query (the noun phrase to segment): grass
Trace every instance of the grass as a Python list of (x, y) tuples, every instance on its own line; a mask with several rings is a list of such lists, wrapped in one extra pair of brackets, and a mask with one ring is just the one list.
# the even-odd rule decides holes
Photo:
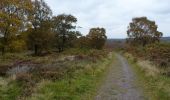
[(170, 98), (170, 77), (160, 74), (161, 72), (161, 70), (160, 70), (150, 63), (147, 62), (149, 61), (141, 61), (143, 60), (134, 61), (134, 59), (131, 55), (131, 57), (127, 57), (129, 58), (129, 62), (130, 62), (133, 68), (136, 72), (137, 73), (140, 85), (144, 88), (144, 93), (148, 98), (150, 100), (169, 100)]
[[(2, 67), (6, 65), (10, 66), (19, 61), (30, 61), (27, 63), (33, 63), (45, 65), (48, 65), (46, 72), (52, 72), (41, 75), (41, 71), (44, 71), (43, 67), (39, 69), (37, 69), (33, 72), (28, 74), (21, 74), (21, 78), (16, 75), (16, 77), (2, 76), (2, 78), (0, 78), (0, 100), (19, 100), (17, 99), (26, 100), (91, 100), (94, 96), (97, 90), (102, 80), (103, 79), (101, 79), (111, 63), (114, 57), (111, 53), (108, 55), (107, 51), (103, 50), (85, 50), (81, 50), (71, 49), (73, 50), (66, 51), (60, 54), (56, 53), (54, 53), (41, 57), (36, 57), (29, 55), (25, 53), (21, 54), (13, 53), (9, 53), (4, 56), (0, 56), (0, 62), (2, 59), (2, 63), (0, 65)], [(65, 57), (72, 56), (76, 55), (80, 56), (80, 60), (70, 61), (64, 60)], [(57, 77), (61, 77), (59, 78), (53, 79), (52, 76)]]
[(8, 82), (10, 81), (4, 78), (0, 78), (0, 100), (13, 100), (17, 99), (18, 95), (21, 94), (21, 88), (19, 84), (15, 82)]
[(89, 64), (85, 63), (84, 65), (85, 65), (83, 70), (78, 70), (74, 73), (73, 78), (71, 78), (68, 76), (61, 80), (52, 82), (53, 81), (46, 80), (42, 81), (38, 86), (31, 98), (28, 98), (32, 100), (91, 100), (95, 94), (95, 92), (97, 89), (98, 85), (100, 85), (101, 78), (109, 65), (110, 64), (111, 64), (113, 58), (109, 59), (110, 58), (105, 58), (103, 59), (96, 62), (98, 63), (93, 63)]

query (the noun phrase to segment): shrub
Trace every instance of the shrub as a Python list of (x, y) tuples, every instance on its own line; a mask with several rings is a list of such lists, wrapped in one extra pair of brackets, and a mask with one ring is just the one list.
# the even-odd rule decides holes
[(144, 60), (148, 60), (152, 62), (158, 69), (161, 73), (161, 74), (169, 76), (170, 70), (170, 44), (168, 43), (155, 43), (147, 45), (144, 47), (139, 47), (141, 46), (136, 47), (132, 47), (130, 46), (127, 48), (128, 52), (129, 52), (135, 56), (133, 60), (135, 62), (137, 62), (137, 59), (135, 58), (142, 58)]
[(22, 82), (26, 83), (30, 81), (31, 81), (32, 74), (31, 76), (31, 74), (23, 73), (18, 73), (20, 74), (16, 74), (16, 79), (18, 82)]
[(26, 42), (23, 40), (16, 40), (12, 42), (9, 46), (11, 52), (20, 52), (24, 50), (26, 50)]
[(146, 53), (146, 54), (149, 59), (150, 60), (157, 64), (158, 64), (158, 66), (162, 67), (166, 67), (170, 66), (170, 61), (169, 63), (170, 59), (170, 44), (166, 43), (158, 43), (150, 45), (149, 45), (145, 47)]

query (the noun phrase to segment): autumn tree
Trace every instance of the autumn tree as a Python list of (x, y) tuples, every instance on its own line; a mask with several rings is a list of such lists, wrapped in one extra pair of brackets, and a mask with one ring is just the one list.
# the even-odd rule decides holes
[(91, 29), (90, 30), (90, 31), (88, 35), (86, 36), (89, 42), (89, 45), (93, 48), (98, 49), (102, 49), (105, 44), (105, 43), (107, 39), (106, 32), (104, 28), (93, 28)]
[(41, 54), (42, 50), (46, 47), (47, 47), (50, 40), (51, 40), (50, 38), (52, 34), (51, 35), (51, 31), (52, 23), (51, 22), (52, 12), (48, 5), (42, 0), (36, 0), (32, 2), (33, 6), (32, 18), (31, 22), (32, 24), (32, 28), (30, 30), (29, 41), (33, 47), (35, 55), (37, 55)]
[(83, 36), (82, 35), (79, 31), (71, 31), (68, 33), (68, 37), (65, 38), (67, 38), (66, 41), (66, 46), (69, 47), (75, 47), (75, 45), (79, 37)]
[(51, 46), (52, 41), (53, 37), (53, 34), (51, 30), (51, 23), (47, 21), (43, 21), (45, 22), (41, 23), (41, 26), (35, 30), (34, 29), (30, 29), (29, 32), (30, 33), (32, 34), (29, 34), (29, 41), (27, 42), (30, 42), (30, 46), (33, 47), (34, 51), (34, 54), (37, 55), (41, 55), (43, 50), (49, 50), (49, 49)]
[(77, 45), (75, 46), (82, 49), (83, 48), (87, 48), (85, 49), (90, 48), (88, 38), (86, 36), (82, 36), (80, 37), (76, 40), (74, 44)]
[(128, 27), (128, 29), (127, 34), (129, 38), (128, 37), (128, 42), (132, 43), (133, 44), (145, 46), (145, 45), (150, 44), (155, 42), (159, 42), (159, 41), (163, 34), (157, 30), (158, 28), (154, 21), (151, 21), (149, 20), (145, 17), (141, 17), (137, 18), (133, 18), (132, 21)]
[(28, 22), (29, 18), (30, 18), (29, 13), (32, 9), (31, 0), (1, 0), (0, 5), (0, 33), (2, 37), (2, 44), (1, 42), (2, 53), (5, 53), (7, 50), (9, 46), (12, 42), (13, 38), (15, 38), (18, 34), (19, 36), (20, 32), (24, 30), (26, 25), (29, 24), (25, 22)]
[[(67, 47), (68, 42), (71, 42), (67, 40), (69, 39), (68, 38), (73, 35), (73, 31), (71, 31), (77, 27), (74, 25), (77, 21), (77, 18), (73, 17), (75, 16), (62, 14), (54, 17), (53, 18), (53, 26), (54, 24), (53, 30), (55, 34), (56, 38), (56, 47), (58, 48), (59, 52), (63, 51), (65, 47)], [(74, 37), (76, 35), (75, 31), (74, 33)]]

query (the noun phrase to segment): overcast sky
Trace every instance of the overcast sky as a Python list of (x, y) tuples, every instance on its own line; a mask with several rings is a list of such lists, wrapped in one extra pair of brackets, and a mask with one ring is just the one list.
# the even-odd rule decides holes
[(45, 0), (51, 8), (53, 11), (53, 15), (63, 14), (63, 13), (67, 14), (71, 14), (77, 17), (78, 20), (77, 25), (82, 27), (83, 28), (79, 29), (84, 35), (88, 33), (90, 28), (95, 27), (103, 27), (105, 28), (107, 32), (107, 36), (110, 38), (125, 38), (127, 37), (126, 33), (129, 22), (131, 22), (132, 18), (137, 17), (145, 16), (149, 18), (150, 20), (154, 20), (158, 26), (158, 30), (164, 33), (164, 36), (170, 36), (170, 0)]

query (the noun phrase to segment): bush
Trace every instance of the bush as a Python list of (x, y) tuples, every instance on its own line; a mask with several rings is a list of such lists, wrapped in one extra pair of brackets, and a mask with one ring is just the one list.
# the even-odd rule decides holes
[(158, 64), (158, 66), (162, 67), (166, 67), (170, 66), (170, 44), (166, 43), (155, 43), (157, 44), (152, 44), (145, 47), (147, 57), (148, 57), (150, 61), (152, 61), (157, 64)]
[(31, 81), (32, 79), (32, 75), (31, 74), (23, 73), (18, 73), (20, 74), (16, 74), (16, 79), (19, 83), (20, 82), (26, 83)]
[(133, 47), (131, 46), (127, 47), (127, 51), (129, 52), (138, 58), (146, 59), (151, 61), (155, 63), (157, 66), (165, 68), (166, 67), (170, 66), (170, 44), (168, 43), (153, 43), (155, 44), (151, 44), (144, 46), (146, 47), (137, 46), (139, 47)]
[(20, 52), (24, 50), (26, 50), (26, 42), (23, 40), (16, 40), (12, 42), (9, 46), (10, 51), (13, 52)]
[(158, 69), (158, 70), (165, 75), (168, 75), (169, 77), (168, 73), (170, 73), (170, 43), (153, 43), (155, 44), (151, 44), (144, 46), (146, 47), (140, 47), (142, 46), (135, 47), (127, 46), (128, 53), (129, 51), (132, 55), (133, 53), (133, 55), (135, 59), (132, 60), (135, 62), (137, 62), (137, 59), (135, 58), (140, 58), (144, 60), (148, 60), (152, 62)]

